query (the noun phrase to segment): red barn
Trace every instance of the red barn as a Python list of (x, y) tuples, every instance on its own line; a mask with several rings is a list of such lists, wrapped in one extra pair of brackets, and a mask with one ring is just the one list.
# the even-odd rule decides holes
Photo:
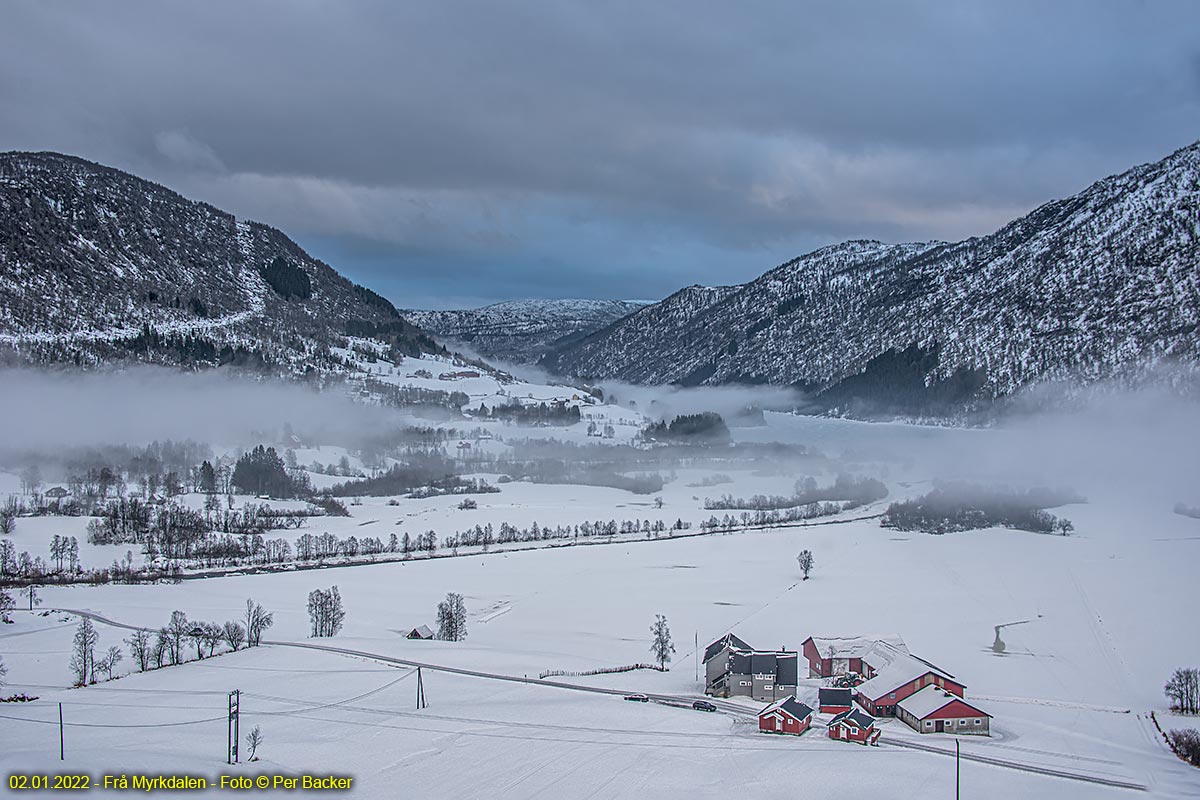
[(759, 728), (761, 732), (780, 733), (799, 735), (808, 729), (812, 720), (813, 710), (803, 703), (797, 701), (794, 696), (789, 696), (764, 708), (758, 715)]
[(855, 742), (872, 745), (876, 744), (881, 733), (875, 723), (875, 719), (858, 708), (837, 714), (828, 725), (828, 737), (832, 739)]
[(877, 671), (897, 656), (909, 653), (900, 636), (874, 637), (856, 636), (852, 637), (809, 637), (802, 645), (802, 652), (809, 664), (809, 676), (826, 678), (854, 673), (870, 678)]
[(919, 733), (951, 733), (961, 735), (990, 735), (990, 715), (967, 702), (958, 696), (935, 686), (929, 685), (899, 702), (897, 716)]
[(952, 677), (927, 662), (908, 654), (894, 660), (870, 679), (856, 688), (856, 700), (866, 711), (877, 716), (895, 716), (898, 703), (927, 686), (935, 686), (961, 698), (964, 694), (965, 686)]

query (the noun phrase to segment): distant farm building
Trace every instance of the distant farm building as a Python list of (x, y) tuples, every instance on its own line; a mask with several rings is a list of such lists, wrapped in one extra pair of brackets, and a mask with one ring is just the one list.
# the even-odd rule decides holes
[(44, 492), (44, 497), (51, 499), (58, 500), (68, 496), (69, 492), (64, 488), (60, 486), (56, 486)]
[(856, 742), (873, 745), (877, 742), (881, 732), (877, 726), (874, 718), (860, 709), (854, 709), (837, 714), (828, 724), (828, 736), (832, 739)]
[(759, 729), (763, 732), (799, 735), (808, 729), (812, 721), (813, 710), (805, 704), (796, 700), (795, 696), (791, 695), (781, 700), (776, 701), (759, 712), (758, 717)]
[(706, 678), (706, 694), (719, 697), (748, 696), (761, 701), (773, 701), (796, 693), (798, 679), (798, 652), (785, 650), (773, 651), (757, 650), (733, 634), (729, 633), (707, 646), (704, 655)]
[(933, 685), (929, 685), (898, 702), (896, 716), (919, 733), (951, 733), (961, 735), (990, 735), (990, 715), (968, 703), (959, 696)]
[(818, 706), (821, 713), (828, 713), (835, 714), (850, 710), (853, 706), (853, 690), (849, 688), (827, 688), (823, 687), (818, 690)]
[(464, 370), (457, 371), (442, 373), (439, 374), (438, 379), (443, 381), (450, 380), (455, 380), (469, 378), (477, 378), (482, 376), (478, 371)]
[(872, 666), (864, 661), (864, 657), (881, 646), (885, 646), (899, 653), (908, 653), (907, 647), (899, 636), (881, 637), (810, 637), (803, 642), (802, 647), (803, 654), (808, 663), (808, 675), (812, 678), (820, 677), (825, 678), (855, 673), (870, 678), (873, 673)]
[(432, 640), (435, 636), (429, 627), (425, 625), (421, 625), (410, 630), (406, 635), (406, 639), (415, 640)]

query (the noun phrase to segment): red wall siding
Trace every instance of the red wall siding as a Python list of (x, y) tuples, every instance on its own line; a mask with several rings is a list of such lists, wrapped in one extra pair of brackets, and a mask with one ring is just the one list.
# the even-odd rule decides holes
[(944, 707), (928, 715), (925, 719), (968, 718), (982, 717), (986, 715), (982, 712), (960, 701), (956, 700)]

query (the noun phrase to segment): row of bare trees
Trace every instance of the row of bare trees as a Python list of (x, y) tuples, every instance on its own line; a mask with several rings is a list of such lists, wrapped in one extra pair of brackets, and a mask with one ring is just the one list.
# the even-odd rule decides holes
[[(251, 599), (247, 599), (244, 621), (232, 620), (221, 623), (189, 620), (182, 610), (173, 611), (167, 624), (154, 631), (147, 629), (136, 629), (126, 640), (132, 660), (141, 672), (188, 661), (189, 648), (194, 647), (197, 659), (214, 656), (219, 647), (226, 645), (231, 652), (261, 644), (263, 633), (273, 625), (273, 615)], [(77, 686), (95, 683), (99, 675), (111, 679), (114, 669), (125, 658), (122, 649), (114, 645), (101, 655), (97, 651), (99, 635), (91, 618), (84, 618), (77, 629), (73, 641), (70, 664)]]

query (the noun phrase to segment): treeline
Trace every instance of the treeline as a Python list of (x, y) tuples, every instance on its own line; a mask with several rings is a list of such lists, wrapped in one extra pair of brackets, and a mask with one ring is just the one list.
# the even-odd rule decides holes
[(665, 420), (650, 424), (643, 432), (643, 438), (649, 441), (662, 442), (717, 444), (727, 444), (731, 438), (727, 424), (720, 414), (713, 412), (701, 412), (701, 413), (677, 416), (668, 423)]
[(455, 480), (460, 467), (439, 451), (424, 452), (410, 451), (406, 455), (404, 464), (395, 464), (386, 471), (374, 477), (337, 484), (327, 490), (330, 495), (339, 497), (352, 496), (387, 496), (402, 495), (420, 487)]
[(822, 517), (835, 515), (856, 508), (859, 504), (852, 502), (840, 503), (824, 502), (794, 508), (771, 510), (745, 511), (736, 516), (725, 514), (720, 520), (714, 515), (701, 523), (701, 529), (707, 531), (728, 531), (756, 527), (766, 527), (794, 522), (799, 522)]
[(793, 508), (823, 501), (844, 501), (849, 509), (885, 498), (889, 492), (885, 483), (875, 478), (839, 474), (832, 485), (825, 487), (817, 486), (815, 479), (811, 477), (796, 483), (794, 494), (790, 496), (755, 495), (749, 498), (737, 498), (727, 494), (714, 500), (706, 498), (704, 504), (705, 509), (716, 510), (776, 510)]
[(581, 421), (580, 407), (576, 405), (564, 405), (543, 403), (526, 405), (516, 402), (508, 404), (497, 405), (489, 410), (483, 403), (472, 414), (477, 418), (485, 418), (501, 420), (515, 424), (533, 427), (562, 426), (569, 426)]
[(489, 523), (453, 533), (443, 538), (441, 546), (455, 554), (460, 547), (480, 547), (486, 550), (493, 545), (570, 539), (574, 540), (623, 535), (644, 534), (647, 538), (669, 531), (690, 529), (690, 524), (679, 520), (669, 527), (661, 520), (652, 521), (646, 520), (608, 520), (586, 521), (575, 525), (539, 526), (536, 522), (527, 527), (518, 527), (503, 521), (497, 529)]
[(1044, 510), (1047, 504), (1061, 505), (1064, 497), (1076, 497), (1071, 493), (1041, 488), (1023, 492), (1004, 489), (993, 489), (967, 484), (945, 484), (919, 498), (890, 504), (881, 521), (881, 526), (899, 530), (941, 534), (1000, 526), (1033, 532), (1067, 535), (1074, 530), (1073, 524)]
[[(248, 598), (244, 620), (230, 620), (223, 623), (189, 620), (183, 611), (173, 611), (167, 623), (156, 630), (137, 629), (123, 642), (128, 646), (131, 660), (141, 672), (188, 662), (190, 650), (195, 649), (197, 660), (213, 656), (223, 645), (231, 652), (247, 647), (260, 646), (263, 633), (273, 625), (273, 614)], [(115, 666), (124, 659), (124, 650), (114, 645), (103, 653), (96, 652), (99, 636), (91, 619), (85, 617), (77, 628), (72, 645), (70, 664), (76, 687), (96, 682), (100, 672), (111, 680)]]
[(287, 498), (306, 497), (312, 495), (312, 489), (306, 474), (302, 472), (289, 473), (283, 460), (273, 447), (259, 445), (241, 456), (234, 466), (231, 481), (233, 487), (244, 493), (275, 498)]

